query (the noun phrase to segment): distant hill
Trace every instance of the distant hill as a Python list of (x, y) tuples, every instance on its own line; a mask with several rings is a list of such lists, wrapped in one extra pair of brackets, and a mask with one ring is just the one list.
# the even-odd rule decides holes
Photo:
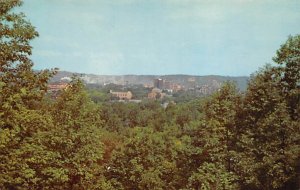
[(219, 85), (226, 81), (232, 81), (236, 83), (238, 88), (242, 91), (246, 90), (249, 78), (250, 77), (244, 76), (235, 77), (229, 76), (210, 75), (206, 76), (179, 75), (97, 75), (93, 74), (75, 73), (64, 71), (59, 71), (51, 80), (51, 82), (56, 82), (73, 76), (74, 75), (81, 77), (86, 83), (91, 84), (97, 84), (102, 85), (110, 83), (119, 84), (134, 84), (151, 85), (153, 84), (153, 80), (157, 78), (161, 78), (167, 81), (181, 85), (186, 88), (190, 88), (198, 86), (209, 85), (207, 86), (215, 85), (213, 86)]

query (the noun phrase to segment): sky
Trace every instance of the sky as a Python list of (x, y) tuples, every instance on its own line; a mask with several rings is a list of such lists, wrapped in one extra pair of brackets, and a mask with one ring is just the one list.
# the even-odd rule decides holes
[(28, 19), (36, 28), (40, 36), (32, 42), (33, 50), (32, 60), (35, 64), (34, 69), (57, 68), (61, 70), (83, 73), (109, 75), (138, 74), (154, 74), (158, 75), (171, 74), (249, 76), (267, 63), (272, 63), (272, 58), (281, 45), (286, 41), (289, 35), (300, 34), (300, 0), (295, 0), (24, 0), (24, 4), (18, 10), (24, 12)]

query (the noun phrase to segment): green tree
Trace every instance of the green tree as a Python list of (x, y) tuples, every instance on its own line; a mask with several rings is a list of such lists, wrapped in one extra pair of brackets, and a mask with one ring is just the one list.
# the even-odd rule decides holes
[(22, 166), (22, 157), (20, 157), (20, 148), (26, 145), (30, 138), (35, 135), (37, 131), (45, 129), (49, 126), (47, 121), (52, 122), (46, 117), (49, 115), (38, 109), (41, 105), (42, 100), (47, 88), (47, 82), (54, 72), (46, 70), (38, 72), (32, 70), (33, 63), (29, 58), (31, 51), (30, 41), (39, 35), (27, 20), (26, 22), (24, 14), (12, 12), (13, 8), (21, 5), (21, 1), (17, 0), (8, 0), (6, 1), (0, 1), (0, 138), (0, 189), (12, 188), (23, 183), (27, 183), (27, 179), (31, 177), (32, 171)]
[(96, 103), (100, 103), (108, 101), (110, 97), (109, 98), (109, 94), (105, 92), (101, 92), (100, 90), (90, 89), (92, 90), (88, 90), (89, 97)]
[[(101, 173), (104, 171), (103, 164), (110, 156), (111, 149), (115, 147), (113, 143), (108, 144), (103, 135), (114, 137), (101, 128), (102, 123), (98, 111), (98, 107), (89, 99), (87, 94), (83, 90), (83, 84), (79, 81), (74, 79), (66, 90), (62, 92), (58, 98), (53, 103), (48, 105), (47, 111), (48, 115), (48, 120), (42, 122), (46, 128), (42, 128), (33, 135), (19, 147), (15, 154), (20, 166), (17, 172), (18, 176), (12, 175), (14, 177), (18, 177), (20, 183), (13, 185), (25, 189), (81, 189), (85, 188), (94, 189), (109, 189), (110, 185), (105, 179)], [(109, 139), (112, 141), (115, 139)]]
[[(102, 128), (102, 122), (100, 118), (99, 109), (90, 99), (84, 89), (84, 87), (80, 80), (74, 79), (69, 85), (69, 87), (63, 92), (61, 94), (51, 107), (51, 112), (54, 124), (55, 127), (46, 134), (48, 135), (43, 141), (47, 150), (60, 156), (56, 160), (56, 166), (49, 165), (49, 187), (64, 187), (64, 189), (80, 189), (88, 187), (91, 188), (98, 183), (101, 178), (102, 164), (104, 152), (104, 145), (102, 141), (102, 136), (105, 132)], [(57, 183), (52, 183), (52, 178), (55, 177), (57, 171), (60, 171), (63, 170), (66, 178), (62, 180), (56, 179)]]
[(186, 146), (189, 142), (188, 138), (176, 138), (178, 131), (175, 127), (170, 127), (162, 132), (156, 132), (152, 127), (136, 127), (131, 130), (132, 131), (122, 147), (115, 152), (110, 163), (108, 165), (109, 170), (108, 170), (106, 175), (113, 185), (114, 184), (116, 189), (179, 189), (185, 187), (186, 183), (183, 183), (184, 179), (181, 175), (185, 173), (184, 168), (178, 165), (185, 157), (183, 156)]
[(243, 122), (243, 129), (239, 137), (241, 139), (237, 146), (240, 150), (239, 158), (237, 158), (236, 171), (242, 178), (242, 184), (251, 189), (278, 189), (285, 186), (291, 180), (296, 177), (297, 171), (297, 162), (299, 159), (299, 138), (299, 121), (295, 121), (289, 111), (288, 100), (282, 93), (283, 90), (281, 81), (283, 76), (281, 68), (268, 66), (257, 73), (251, 80), (245, 96), (243, 108), (243, 117), (241, 118)]
[(187, 151), (189, 167), (188, 168), (189, 173), (187, 187), (193, 189), (238, 189), (237, 177), (232, 168), (232, 162), (235, 152), (234, 148), (236, 121), (235, 123), (236, 115), (236, 109), (237, 105), (240, 100), (240, 96), (237, 92), (236, 86), (230, 83), (225, 83), (221, 89), (210, 97), (198, 102), (201, 108), (197, 108), (199, 114), (199, 118), (195, 118), (184, 126), (182, 132), (191, 138), (192, 147)]
[(300, 35), (295, 36), (289, 36), (288, 40), (281, 46), (279, 50), (277, 50), (276, 55), (273, 59), (275, 63), (279, 64), (279, 68), (282, 73), (280, 84), (281, 82), (283, 96), (285, 96), (287, 100), (289, 111), (294, 120), (300, 117)]
[(224, 167), (225, 166), (213, 163), (209, 163), (205, 162), (198, 168), (196, 172), (193, 172), (192, 176), (189, 179), (189, 183), (188, 185), (189, 189), (213, 190), (224, 189), (238, 189), (238, 185), (236, 184), (231, 183), (236, 180), (236, 178), (232, 173), (228, 173)]

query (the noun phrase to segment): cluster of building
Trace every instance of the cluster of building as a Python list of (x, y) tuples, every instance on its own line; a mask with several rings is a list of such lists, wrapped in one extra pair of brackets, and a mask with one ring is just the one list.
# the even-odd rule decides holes
[(149, 94), (148, 92), (148, 98), (151, 99), (161, 99), (167, 96), (167, 94), (162, 91), (164, 91), (171, 92), (169, 93), (176, 92), (182, 90), (183, 90), (183, 86), (180, 85), (160, 78), (159, 78), (153, 80), (153, 88)]
[[(186, 86), (169, 81), (165, 79), (159, 78), (157, 78), (153, 80), (153, 84), (147, 84), (143, 86), (146, 88), (151, 89), (147, 96), (148, 99), (161, 99), (175, 92), (182, 91), (182, 90), (187, 91), (191, 90), (200, 95), (207, 95), (211, 94), (219, 89), (221, 85), (221, 83), (216, 81), (216, 80), (209, 81), (209, 83), (201, 85), (198, 85), (196, 81), (195, 77), (190, 77), (186, 83)], [(114, 97), (118, 98), (120, 100), (131, 100), (133, 96), (133, 95), (130, 91), (126, 92), (112, 92), (111, 90), (110, 94)]]
[(57, 82), (49, 84), (48, 85), (48, 94), (50, 94), (52, 98), (57, 98), (61, 92), (62, 91), (68, 88), (69, 87), (69, 83), (63, 82)]
[[(181, 85), (173, 83), (170, 82), (160, 78), (158, 78), (153, 80), (153, 85), (149, 85), (146, 87), (151, 88), (152, 88), (151, 92), (149, 92), (147, 98), (150, 99), (161, 99), (167, 96), (167, 94), (162, 91), (175, 92), (176, 92), (183, 89), (183, 88)], [(132, 92), (129, 91), (125, 92), (120, 92), (122, 91), (116, 92), (115, 92), (111, 90), (110, 91), (111, 96), (116, 98), (120, 100), (132, 100), (133, 96)]]
[(48, 92), (57, 92), (65, 89), (70, 85), (67, 83), (61, 82), (58, 82), (54, 83), (48, 84)]
[(166, 93), (163, 93), (161, 89), (157, 88), (153, 88), (151, 92), (149, 93), (148, 94), (148, 98), (151, 99), (161, 99), (165, 97), (166, 95)]
[(110, 91), (110, 95), (111, 93), (112, 97), (115, 97), (121, 100), (131, 100), (133, 96), (132, 92), (131, 91), (123, 92), (113, 92), (111, 89)]
[[(186, 84), (186, 87), (182, 86), (184, 85), (177, 84), (161, 78), (157, 78), (153, 80), (153, 84), (148, 84), (147, 86), (143, 86), (152, 90), (147, 94), (147, 98), (155, 100), (156, 99), (162, 99), (167, 96), (172, 96), (169, 94), (183, 90), (191, 90), (197, 93), (198, 94), (207, 95), (212, 93), (220, 88), (221, 83), (216, 81), (217, 80), (210, 81), (210, 83), (209, 84), (205, 84), (200, 86), (196, 85), (196, 81), (194, 77), (191, 77)], [(69, 85), (68, 81), (64, 80), (62, 80), (59, 82), (52, 83), (48, 85), (48, 92), (51, 96), (53, 98), (57, 98), (62, 90), (68, 89)], [(137, 100), (133, 100), (133, 93), (130, 91), (114, 91), (110, 90), (109, 94), (110, 93), (112, 100), (127, 101), (135, 101)], [(126, 85), (128, 85), (128, 83), (126, 80)]]
[(159, 78), (158, 79), (154, 79), (153, 83), (153, 87), (156, 88), (163, 90), (164, 89), (171, 92), (176, 92), (182, 90), (183, 90), (183, 86), (179, 84), (173, 83), (169, 81)]

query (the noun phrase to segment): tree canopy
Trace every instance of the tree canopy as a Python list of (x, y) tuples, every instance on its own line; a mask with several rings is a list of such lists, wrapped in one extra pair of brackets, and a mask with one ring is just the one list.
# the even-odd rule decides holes
[(16, 13), (13, 8), (22, 5), (20, 0), (0, 0), (0, 189), (98, 189), (102, 190), (117, 189), (228, 189), (270, 190), (299, 189), (300, 147), (300, 124), (299, 120), (300, 100), (300, 35), (290, 36), (277, 52), (273, 59), (276, 65), (267, 65), (252, 75), (246, 91), (242, 93), (230, 82), (226, 83), (212, 96), (176, 104), (172, 103), (165, 108), (155, 101), (144, 101), (140, 103), (120, 103), (116, 102), (96, 103), (102, 99), (108, 98), (96, 91), (87, 92), (79, 78), (73, 78), (66, 89), (62, 90), (58, 97), (54, 99), (46, 95), (49, 78), (55, 74), (55, 70), (34, 71), (30, 57), (32, 48), (29, 42), (39, 35), (22, 13)]

